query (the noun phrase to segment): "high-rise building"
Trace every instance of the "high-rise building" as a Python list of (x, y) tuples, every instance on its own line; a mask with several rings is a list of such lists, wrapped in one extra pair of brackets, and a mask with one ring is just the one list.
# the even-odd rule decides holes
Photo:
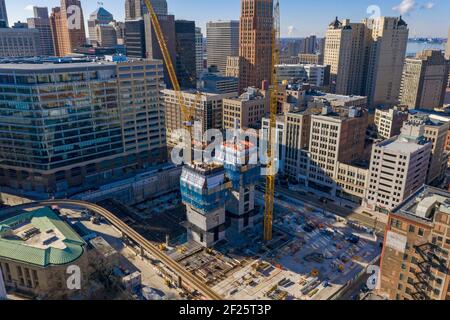
[(240, 67), (240, 63), (241, 59), (239, 56), (230, 56), (228, 57), (227, 58), (227, 62), (225, 75), (228, 77), (234, 77), (239, 78)]
[(67, 32), (69, 41), (68, 46), (68, 54), (72, 53), (75, 48), (84, 46), (86, 43), (86, 36), (83, 12), (80, 0), (61, 0), (61, 15), (63, 19), (65, 28), (60, 32)]
[[(125, 20), (134, 20), (138, 19), (143, 18), (144, 15), (148, 13), (144, 0), (125, 0)], [(156, 14), (159, 15), (168, 15), (168, 6), (166, 0), (150, 0)]]
[(251, 87), (261, 88), (263, 80), (267, 80), (270, 85), (271, 80), (272, 50), (273, 11), (274, 7), (273, 0), (241, 0), (240, 38), (239, 56), (241, 56), (239, 77), (240, 81), (239, 90), (241, 94), (246, 88)]
[(0, 28), (0, 57), (33, 57), (41, 55), (40, 36), (39, 31), (35, 29), (21, 28)]
[[(172, 15), (164, 15), (160, 14), (162, 15), (158, 15), (158, 19), (169, 53), (172, 63), (176, 63), (176, 47), (175, 24), (175, 17)], [(152, 23), (149, 14), (144, 14), (145, 28), (145, 37), (146, 53), (148, 58), (152, 59), (163, 60), (164, 58)], [(166, 85), (170, 88), (172, 88), (172, 85), (166, 64), (164, 64), (164, 77)]]
[(425, 109), (432, 110), (443, 107), (447, 87), (449, 72), (449, 67), (448, 60), (446, 60), (443, 52), (439, 50), (425, 50), (417, 54), (415, 58), (407, 58), (405, 62), (400, 93), (400, 103), (406, 106), (410, 109)]
[(116, 31), (117, 45), (124, 45), (125, 43), (125, 24), (124, 22), (116, 21), (112, 21), (114, 22), (110, 22), (110, 25), (114, 27), (115, 31)]
[(397, 107), (389, 108), (390, 109), (377, 108), (375, 112), (374, 125), (375, 125), (378, 138), (385, 139), (389, 139), (400, 134), (401, 133), (401, 129), (404, 123), (408, 118), (409, 115), (407, 111), (403, 111)]
[(9, 26), (7, 11), (6, 7), (5, 0), (0, 0), (0, 27), (4, 27), (5, 28)]
[(335, 108), (328, 106), (323, 106), (321, 115), (314, 114), (311, 118), (311, 129), (309, 147), (309, 155), (308, 187), (318, 193), (326, 194), (331, 197), (337, 196), (340, 190), (340, 186), (336, 182), (338, 175), (338, 163), (353, 164), (358, 161), (363, 157), (365, 148), (365, 135), (368, 122), (368, 114), (366, 109), (353, 107)]
[(406, 53), (409, 31), (408, 26), (402, 18), (392, 17), (381, 17), (373, 19), (369, 19), (364, 22), (369, 31), (369, 40), (368, 66), (366, 76), (367, 80), (365, 94), (368, 98), (369, 107), (376, 107), (381, 105), (392, 106), (398, 104), (402, 75)]
[(200, 78), (200, 76), (204, 69), (204, 60), (203, 47), (204, 49), (203, 42), (203, 35), (200, 27), (196, 27), (195, 30), (195, 34), (196, 54), (196, 72), (197, 78)]
[(62, 56), (66, 54), (63, 52), (64, 48), (68, 42), (68, 34), (63, 32), (62, 31), (64, 26), (61, 14), (61, 7), (56, 7), (52, 9), (50, 16), (50, 24), (52, 33), (52, 37), (54, 49), (54, 54), (57, 56)]
[[(3, 161), (0, 164), (0, 185), (14, 189), (36, 192), (45, 195), (63, 196), (73, 190), (80, 191), (91, 188), (111, 179), (117, 179), (129, 171), (165, 161), (167, 155), (164, 122), (164, 112), (159, 93), (163, 87), (162, 62), (147, 60), (132, 60), (118, 63), (108, 62), (97, 63), (87, 62), (28, 64), (0, 64), (1, 90), (20, 83), (21, 91), (8, 93), (2, 103), (0, 126), (0, 156)], [(64, 87), (57, 96), (53, 93)]]
[(268, 95), (260, 90), (250, 86), (241, 96), (225, 99), (223, 101), (223, 128), (226, 129), (248, 129), (246, 128), (260, 129), (262, 124), (262, 119), (270, 110), (269, 100)]
[(448, 37), (446, 51), (446, 58), (449, 59), (450, 59), (450, 28), (449, 26)]
[[(193, 116), (195, 121), (199, 122), (203, 133), (210, 129), (222, 129), (223, 100), (227, 98), (233, 97), (236, 93), (230, 93), (222, 94), (206, 92), (200, 92), (201, 98), (196, 90), (182, 92), (184, 99), (187, 108), (193, 110)], [(167, 89), (162, 91), (164, 95), (165, 109), (166, 128), (168, 144), (171, 147), (175, 146), (177, 137), (172, 134), (175, 130), (183, 128), (183, 116), (178, 101), (176, 91)]]
[(314, 35), (313, 35), (303, 39), (302, 44), (300, 49), (300, 53), (305, 54), (314, 54), (316, 53), (317, 43), (317, 37)]
[(225, 177), (225, 171), (223, 165), (207, 164), (184, 165), (180, 181), (182, 200), (186, 207), (187, 211), (187, 220), (185, 224), (187, 231), (188, 241), (192, 240), (200, 244), (205, 247), (212, 247), (218, 242), (225, 239), (226, 235), (226, 212), (225, 205), (228, 199), (230, 186)]
[(176, 20), (175, 23), (176, 51), (176, 71), (178, 79), (182, 88), (196, 88), (196, 81), (197, 77), (196, 70), (196, 44), (195, 21), (180, 20)]
[(116, 29), (113, 25), (109, 24), (107, 25), (97, 25), (94, 27), (95, 37), (95, 46), (102, 47), (113, 47), (117, 45), (117, 34)]
[(415, 192), (426, 183), (432, 145), (424, 136), (424, 127), (407, 124), (405, 124), (400, 135), (384, 141), (377, 143), (373, 146), (371, 160), (369, 181), (366, 199), (367, 205), (369, 208), (380, 212), (387, 213), (399, 205), (408, 197)]
[(324, 56), (324, 65), (331, 65), (331, 91), (337, 94), (350, 95), (354, 94), (359, 95), (364, 95), (364, 78), (366, 41), (366, 26), (362, 23), (352, 23), (347, 19), (342, 22), (336, 18), (329, 26), (326, 34), (326, 38)]
[(38, 29), (40, 36), (40, 44), (41, 54), (47, 56), (52, 56), (55, 54), (54, 49), (53, 39), (51, 27), (50, 20), (47, 7), (33, 7), (34, 13), (34, 18), (27, 18), (28, 27), (31, 29)]
[(208, 22), (206, 26), (207, 30), (207, 59), (208, 67), (212, 66), (216, 66), (221, 73), (225, 75), (227, 66), (227, 59), (232, 56), (234, 57), (239, 55), (239, 21), (216, 21), (212, 22)]
[(450, 240), (449, 233), (445, 231), (450, 229), (450, 208), (449, 204), (450, 194), (444, 190), (423, 186), (398, 206), (390, 213), (381, 257), (380, 284), (380, 291), (391, 300), (448, 300), (450, 296), (449, 249)]
[(126, 56), (134, 58), (145, 58), (147, 55), (145, 24), (144, 19), (139, 19), (135, 20), (125, 20), (125, 38)]
[(90, 16), (87, 22), (88, 24), (89, 40), (91, 45), (96, 46), (106, 46), (99, 43), (98, 34), (102, 32), (97, 26), (103, 27), (108, 25), (114, 21), (113, 15), (102, 7), (97, 8)]

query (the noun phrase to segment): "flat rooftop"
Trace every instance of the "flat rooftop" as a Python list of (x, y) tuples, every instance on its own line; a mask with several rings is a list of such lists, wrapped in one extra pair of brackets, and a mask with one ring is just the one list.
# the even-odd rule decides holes
[(41, 63), (43, 64), (35, 63), (0, 63), (0, 71), (24, 71), (31, 72), (29, 71), (35, 72), (53, 70), (64, 70), (69, 68), (72, 69), (76, 68), (77, 69), (86, 69), (94, 67), (109, 66), (115, 66), (118, 64), (112, 62), (101, 61), (103, 62), (88, 62), (70, 63), (72, 62), (66, 63)]
[(424, 186), (407, 199), (395, 209), (391, 212), (393, 213), (420, 220), (424, 220), (430, 222), (434, 220), (434, 216), (437, 211), (449, 214), (450, 216), (450, 192), (444, 190), (428, 186)]
[(378, 147), (382, 147), (385, 151), (389, 152), (402, 153), (402, 154), (407, 153), (413, 153), (423, 148), (424, 144), (422, 144), (409, 140), (404, 139), (400, 137), (396, 137), (383, 141), (378, 144)]
[(37, 210), (20, 214), (6, 220), (0, 221), (0, 257), (21, 262), (44, 267), (51, 265), (64, 265), (72, 262), (76, 260), (83, 254), (86, 242), (54, 212), (49, 208), (43, 208)]

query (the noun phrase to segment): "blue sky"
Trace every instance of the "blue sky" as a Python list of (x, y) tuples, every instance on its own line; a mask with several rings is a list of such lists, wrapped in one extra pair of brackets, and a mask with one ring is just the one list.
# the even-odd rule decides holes
[[(379, 11), (381, 15), (388, 16), (403, 14), (410, 27), (410, 36), (423, 36), (446, 37), (450, 23), (450, 0), (312, 0), (280, 0), (281, 12), (282, 36), (306, 36), (312, 34), (322, 36), (326, 29), (327, 24), (337, 16), (358, 21), (372, 14), (367, 12), (369, 8), (375, 8), (375, 12)], [(216, 20), (238, 19), (240, 11), (240, 0), (168, 0), (169, 12), (176, 15), (176, 18), (195, 20), (200, 27), (204, 30), (207, 21)], [(32, 16), (32, 12), (26, 9), (33, 5), (46, 6), (51, 7), (58, 6), (60, 0), (6, 0), (7, 7), (10, 23)], [(104, 7), (112, 13), (118, 21), (124, 18), (124, 0), (101, 0)], [(98, 6), (96, 0), (81, 0), (85, 18)]]

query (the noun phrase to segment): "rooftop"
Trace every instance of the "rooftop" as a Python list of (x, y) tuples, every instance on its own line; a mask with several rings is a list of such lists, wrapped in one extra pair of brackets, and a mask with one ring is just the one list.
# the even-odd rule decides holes
[(427, 186), (424, 186), (407, 199), (395, 209), (391, 213), (397, 214), (416, 219), (429, 222), (433, 221), (436, 212), (442, 212), (450, 215), (450, 192), (440, 189)]
[(386, 151), (388, 151), (400, 153), (404, 154), (405, 153), (413, 153), (423, 148), (424, 143), (419, 143), (409, 140), (403, 139), (397, 136), (387, 140), (380, 142), (377, 146), (382, 148)]
[(20, 214), (0, 222), (0, 257), (21, 262), (44, 267), (51, 265), (64, 265), (73, 262), (83, 254), (85, 243), (81, 237), (54, 212), (49, 208), (44, 208)]

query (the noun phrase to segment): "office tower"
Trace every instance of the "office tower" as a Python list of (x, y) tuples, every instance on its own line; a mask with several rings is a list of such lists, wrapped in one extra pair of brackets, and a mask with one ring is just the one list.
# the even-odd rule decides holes
[(99, 31), (101, 33), (102, 31), (95, 27), (100, 26), (100, 27), (109, 25), (110, 23), (114, 21), (113, 15), (102, 7), (97, 8), (90, 16), (87, 22), (88, 24), (89, 40), (91, 45), (96, 46), (105, 46), (99, 44), (98, 35)]
[(370, 175), (366, 201), (369, 208), (383, 213), (387, 213), (396, 207), (408, 197), (419, 189), (422, 185), (426, 183), (427, 172), (432, 148), (432, 144), (425, 139), (423, 126), (415, 126), (406, 123), (403, 127), (400, 135), (384, 141), (377, 143), (373, 146), (370, 168)]
[(319, 53), (317, 54), (300, 54), (298, 55), (299, 59), (298, 63), (303, 64), (314, 64), (323, 65), (324, 63), (324, 57), (323, 53)]
[(228, 197), (230, 185), (225, 178), (225, 171), (223, 165), (207, 164), (203, 163), (194, 165), (184, 165), (180, 182), (182, 199), (187, 211), (187, 220), (185, 223), (188, 241), (192, 240), (200, 244), (205, 247), (212, 247), (218, 242), (225, 239), (226, 223), (226, 218), (225, 205)]
[(366, 34), (366, 26), (362, 23), (352, 23), (347, 19), (342, 22), (337, 18), (330, 24), (326, 33), (326, 38), (324, 56), (324, 65), (331, 65), (331, 91), (337, 94), (350, 95), (354, 94), (359, 95), (364, 95), (364, 78), (365, 62)]
[(40, 35), (39, 31), (35, 29), (21, 28), (0, 28), (0, 57), (32, 57), (41, 55)]
[(397, 107), (389, 108), (390, 109), (377, 108), (375, 112), (374, 125), (375, 125), (378, 138), (385, 139), (389, 139), (400, 134), (402, 126), (407, 119), (409, 115), (407, 111), (404, 111)]
[(223, 125), (224, 129), (248, 129), (246, 128), (260, 129), (261, 127), (263, 117), (270, 111), (269, 99), (268, 95), (260, 90), (250, 86), (243, 94), (238, 97), (229, 98), (223, 100)]
[[(134, 20), (138, 19), (143, 18), (144, 15), (148, 13), (144, 0), (125, 0), (125, 20)], [(168, 8), (166, 0), (150, 0), (156, 14), (159, 15), (168, 15)]]
[[(86, 38), (84, 19), (82, 8), (80, 0), (61, 0), (61, 14), (63, 21), (64, 29), (60, 31), (68, 34), (68, 47), (64, 51), (65, 54), (71, 54), (75, 48), (82, 47), (87, 43)], [(74, 8), (79, 8), (75, 10)]]
[(409, 31), (408, 26), (402, 18), (390, 17), (382, 17), (364, 21), (370, 33), (369, 39), (370, 49), (368, 55), (368, 64), (366, 90), (365, 94), (368, 98), (369, 106), (374, 107), (381, 105), (392, 106), (398, 104), (402, 75), (404, 64)]
[[(175, 17), (172, 15), (158, 15), (158, 20), (160, 24), (161, 30), (164, 36), (169, 53), (172, 63), (176, 64), (176, 47), (175, 24)], [(147, 56), (148, 58), (162, 60), (164, 59), (153, 25), (151, 22), (150, 15), (146, 14), (144, 15), (145, 27), (145, 41)], [(168, 88), (172, 88), (172, 85), (166, 64), (164, 64), (164, 79), (166, 84)]]
[(114, 21), (110, 22), (110, 25), (114, 27), (115, 31), (116, 31), (117, 45), (125, 45), (125, 23), (123, 22)]
[(390, 212), (381, 258), (380, 283), (382, 293), (392, 300), (448, 300), (450, 289), (450, 276), (448, 271), (449, 261), (448, 250), (450, 242), (449, 234), (444, 231), (450, 229), (450, 210), (449, 205), (450, 193), (440, 189), (436, 189), (428, 186), (424, 186)]
[(445, 119), (441, 119), (440, 117), (435, 117), (425, 111), (420, 111), (412, 110), (407, 121), (417, 126), (421, 126), (425, 129), (423, 135), (426, 140), (432, 143), (432, 149), (431, 151), (426, 183), (433, 186), (441, 184), (445, 177), (445, 173), (447, 169), (448, 159), (449, 156), (446, 150), (446, 146), (447, 136), (450, 129), (450, 123), (449, 118)]
[(280, 56), (285, 57), (290, 57), (297, 56), (303, 51), (303, 47), (302, 47), (304, 44), (303, 40), (301, 40), (293, 39), (288, 42), (285, 48), (282, 48), (281, 51)]
[(95, 37), (95, 46), (102, 47), (113, 47), (117, 45), (117, 33), (115, 27), (112, 25), (97, 25), (94, 27)]
[(1, 27), (5, 28), (9, 27), (9, 25), (5, 0), (0, 0), (0, 23)]
[(54, 49), (52, 32), (51, 28), (50, 19), (48, 13), (48, 7), (33, 7), (34, 13), (34, 18), (28, 18), (27, 22), (30, 29), (38, 29), (40, 36), (40, 42), (41, 54), (47, 56), (52, 56), (55, 54)]
[(204, 73), (199, 80), (199, 90), (203, 90), (209, 92), (222, 94), (225, 93), (233, 93), (237, 95), (239, 83), (239, 79), (235, 77), (227, 77), (212, 73)]
[(67, 278), (67, 265), (77, 265), (81, 271), (81, 285), (85, 287), (89, 278), (87, 244), (72, 228), (69, 224), (48, 207), (14, 215), (11, 219), (0, 218), (0, 270), (0, 296), (1, 294), (1, 273), (4, 274), (5, 285), (28, 295), (38, 297), (42, 299), (52, 297), (52, 298), (69, 296), (75, 292), (61, 283)]
[(353, 107), (333, 108), (327, 104), (322, 109), (322, 113), (312, 115), (311, 122), (311, 128), (309, 148), (310, 154), (310, 159), (308, 177), (308, 187), (316, 192), (327, 194), (331, 197), (339, 196), (340, 187), (336, 182), (338, 174), (339, 163), (351, 165), (360, 160), (364, 156), (365, 142), (365, 135), (368, 122), (368, 115), (367, 110), (360, 108)]
[(178, 79), (182, 88), (196, 88), (196, 53), (195, 30), (195, 21), (180, 20), (176, 20), (175, 23), (176, 51), (176, 71)]
[(325, 50), (326, 38), (324, 37), (325, 38), (320, 38), (317, 43), (317, 53), (323, 54), (321, 55), (323, 56)]
[(257, 154), (257, 146), (248, 141), (243, 141), (237, 137), (236, 142), (224, 142), (220, 151), (224, 160), (225, 175), (231, 182), (231, 188), (229, 197), (226, 203), (226, 216), (230, 223), (227, 230), (231, 235), (235, 235), (241, 233), (247, 229), (253, 227), (256, 217), (259, 213), (258, 209), (255, 205), (255, 186), (260, 176), (260, 169), (258, 165), (249, 163), (252, 156)]
[(239, 55), (239, 21), (216, 21), (212, 22), (208, 22), (206, 26), (207, 32), (207, 59), (208, 67), (212, 66), (216, 66), (220, 72), (224, 75), (226, 74), (227, 62), (228, 57), (235, 57)]
[(62, 31), (64, 26), (61, 14), (61, 7), (56, 7), (52, 9), (50, 17), (50, 24), (52, 33), (52, 37), (54, 49), (55, 56), (62, 56), (66, 54), (63, 51), (68, 42), (68, 34), (63, 32)]
[[(203, 133), (210, 129), (222, 129), (223, 99), (233, 97), (236, 93), (216, 94), (218, 93), (201, 92), (201, 98), (196, 90), (182, 92), (185, 104), (187, 108), (193, 110), (193, 114), (194, 120), (199, 122)], [(173, 135), (173, 132), (178, 129), (184, 128), (183, 123), (184, 119), (177, 98), (176, 91), (167, 89), (162, 91), (164, 98), (165, 108), (166, 128), (168, 144), (171, 147), (175, 146), (177, 142), (177, 137)]]
[(200, 76), (204, 69), (203, 40), (203, 35), (200, 27), (196, 27), (195, 30), (195, 34), (196, 54), (196, 69), (197, 79), (201, 77)]
[(249, 87), (255, 87), (260, 88), (264, 80), (271, 82), (272, 48), (273, 10), (273, 0), (241, 0), (240, 38), (239, 56), (241, 56), (239, 77), (240, 81), (239, 90), (239, 94)]
[(228, 57), (227, 58), (227, 62), (225, 75), (228, 77), (234, 77), (239, 78), (240, 67), (240, 63), (241, 59), (239, 56), (230, 56)]
[[(120, 62), (79, 62), (75, 60), (70, 63), (53, 63), (31, 64), (21, 63), (0, 65), (1, 90), (21, 82), (22, 92), (8, 94), (3, 103), (15, 112), (1, 111), (0, 126), (3, 130), (0, 136), (0, 185), (15, 189), (35, 192), (49, 197), (53, 195), (66, 198), (74, 189), (78, 192), (96, 187), (110, 179), (117, 179), (134, 170), (165, 161), (167, 155), (164, 128), (164, 113), (160, 98), (160, 91), (163, 87), (162, 76), (162, 62), (149, 60)], [(55, 96), (54, 92), (63, 86), (65, 91)], [(21, 98), (21, 104), (16, 103)]]
[(449, 72), (449, 65), (442, 51), (438, 50), (425, 50), (417, 54), (415, 58), (406, 58), (404, 66), (400, 94), (400, 104), (407, 106), (410, 109), (425, 109), (432, 110), (443, 107), (447, 87)]
[(305, 54), (314, 54), (316, 53), (317, 41), (317, 37), (314, 35), (313, 35), (303, 39), (300, 51), (300, 53)]
[(133, 58), (145, 58), (147, 55), (145, 25), (144, 19), (140, 19), (136, 20), (125, 20), (125, 36), (126, 56)]

